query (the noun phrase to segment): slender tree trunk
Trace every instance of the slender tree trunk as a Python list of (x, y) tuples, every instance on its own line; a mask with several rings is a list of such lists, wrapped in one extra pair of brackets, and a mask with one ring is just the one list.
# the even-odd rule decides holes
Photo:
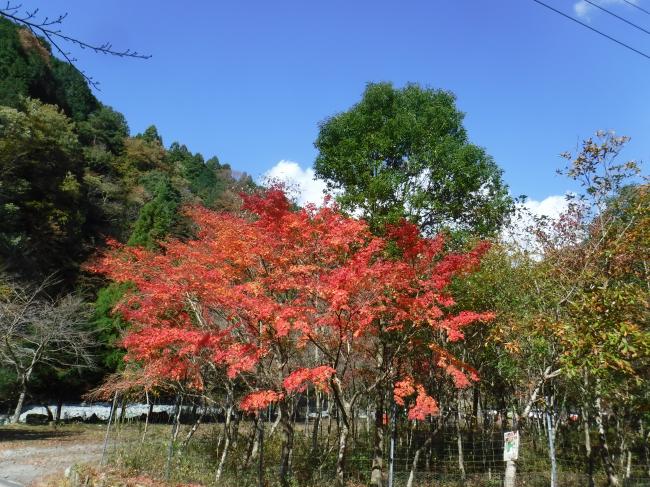
[(432, 424), (432, 429), (430, 433), (422, 445), (416, 449), (412, 463), (406, 487), (412, 487), (414, 482), (418, 465), (419, 460), (422, 452), (428, 451), (432, 443), (434, 438), (440, 431), (444, 422), (444, 418), (441, 418), (436, 428), (434, 430)]
[(147, 403), (147, 410), (141, 443), (141, 444), (145, 444), (144, 443), (148, 429), (149, 422), (151, 415), (153, 411), (153, 403), (150, 402), (148, 391), (145, 391), (145, 395)]
[(258, 425), (257, 427), (258, 419), (255, 415), (251, 429), (251, 433), (247, 442), (246, 455), (243, 466), (244, 469), (247, 469), (251, 461), (256, 457), (257, 453), (257, 445), (258, 433), (257, 435)]
[(259, 451), (258, 466), (258, 487), (264, 487), (264, 422), (261, 411), (259, 414), (258, 429), (258, 447)]
[(60, 423), (62, 414), (63, 401), (60, 397), (57, 400), (57, 407), (56, 411), (55, 420), (56, 423)]
[(640, 418), (640, 436), (643, 442), (643, 448), (646, 466), (646, 472), (648, 477), (650, 477), (650, 431), (644, 436), (643, 420)]
[[(555, 447), (555, 433), (554, 426), (551, 413), (547, 410), (545, 414), (548, 433), (549, 455), (550, 460), (551, 464), (551, 470), (550, 487), (557, 487), (557, 467)], [(552, 404), (548, 406), (552, 408)]]
[(29, 380), (30, 372), (28, 372), (21, 377), (20, 384), (20, 390), (17, 403), (12, 418), (11, 423), (17, 424), (19, 421), (21, 415), (25, 400), (27, 391), (27, 385)]
[[(278, 408), (277, 412), (277, 416), (276, 419), (272, 425), (269, 433), (269, 437), (271, 437), (280, 424), (283, 414), (283, 410)], [(271, 416), (270, 409), (269, 410), (269, 421), (271, 420)]]
[(416, 472), (421, 452), (430, 444), (431, 438), (432, 437), (428, 437), (425, 441), (421, 447), (416, 450), (414, 456), (411, 467), (406, 487), (413, 487), (413, 483), (415, 479), (415, 472)]
[[(545, 382), (550, 379), (558, 375), (562, 371), (559, 369), (553, 371), (551, 366), (547, 366), (531, 392), (522, 413), (520, 417), (527, 421), (530, 413), (540, 393)], [(511, 460), (507, 461), (504, 476), (504, 487), (515, 487), (516, 483), (516, 477), (517, 469), (515, 461)], [(513, 417), (513, 430), (519, 431), (519, 418)], [(547, 428), (540, 428), (545, 432)], [(502, 430), (504, 425), (502, 424)]]
[(280, 485), (283, 487), (289, 487), (289, 465), (291, 452), (293, 448), (294, 431), (288, 405), (285, 401), (280, 401), (280, 409), (282, 437), (282, 442), (280, 460), (279, 475)]
[(373, 487), (382, 487), (383, 483), (383, 458), (385, 431), (384, 418), (384, 390), (376, 390), (374, 430), (373, 443), (373, 454), (370, 484)]
[(392, 403), (391, 420), (391, 436), (390, 443), (389, 458), (388, 487), (394, 487), (394, 481), (395, 461), (397, 442), (397, 405), (393, 399)]
[(235, 412), (235, 413), (231, 428), (232, 430), (232, 449), (236, 449), (238, 444), (239, 438), (239, 431), (242, 415), (240, 412)]
[(201, 423), (204, 416), (204, 411), (202, 411), (196, 418), (191, 428), (188, 432), (179, 449), (179, 452), (183, 452), (188, 445), (196, 431), (197, 431)]
[(229, 395), (228, 405), (226, 409), (226, 416), (224, 424), (224, 443), (218, 467), (216, 473), (215, 478), (215, 482), (218, 484), (221, 477), (229, 449), (231, 441), (231, 419), (233, 407), (232, 402)]
[(182, 396), (178, 395), (175, 402), (174, 419), (172, 423), (172, 427), (168, 447), (167, 458), (165, 470), (165, 479), (169, 481), (171, 473), (172, 460), (174, 448), (174, 443), (177, 435), (177, 431), (178, 421), (179, 420), (181, 407), (180, 408), (181, 397)]
[(338, 448), (335, 475), (335, 487), (345, 487), (345, 471), (346, 457), (350, 427), (349, 423), (351, 418), (351, 411), (358, 396), (354, 396), (352, 400), (348, 402), (344, 397), (341, 385), (340, 379), (334, 376), (330, 380), (337, 406), (338, 440)]
[(341, 421), (339, 434), (338, 449), (336, 465), (336, 470), (335, 487), (345, 487), (345, 464), (347, 448), (347, 444), (349, 432), (349, 428), (346, 421)]
[(629, 448), (626, 451), (627, 455), (625, 474), (625, 479), (628, 480), (631, 478), (632, 455), (632, 454)]
[(596, 416), (595, 416), (600, 442), (600, 451), (603, 463), (608, 480), (608, 487), (618, 487), (620, 483), (616, 474), (615, 473), (607, 441), (607, 438), (605, 428), (603, 421), (603, 413), (601, 403), (601, 399), (598, 394), (595, 401)]
[(588, 481), (588, 487), (594, 487), (594, 458), (591, 443), (588, 406), (584, 405), (582, 412), (582, 420), (584, 432), (585, 460), (586, 458), (586, 473)]
[(182, 414), (183, 402), (183, 396), (181, 395), (179, 401), (177, 405), (177, 410), (174, 422), (172, 441), (175, 444), (177, 440), (180, 429), (180, 418)]
[(464, 483), (466, 478), (466, 473), (464, 463), (464, 455), (462, 442), (461, 419), (461, 394), (460, 389), (457, 393), (456, 408), (456, 431), (457, 447), (458, 463), (460, 474), (460, 478), (462, 483)]
[(321, 411), (322, 409), (320, 392), (316, 390), (316, 415), (313, 426), (311, 440), (311, 450), (310, 454), (313, 462), (317, 460), (319, 448), (318, 447), (318, 439), (319, 431), (321, 420)]
[(115, 392), (108, 420), (107, 425), (102, 452), (100, 463), (100, 467), (104, 465), (105, 458), (107, 450), (110, 431), (112, 420), (115, 413), (117, 402), (118, 394)]
[(411, 450), (413, 442), (413, 438), (415, 433), (417, 422), (415, 421), (408, 421), (407, 423), (408, 427), (407, 432), (407, 445), (406, 452), (405, 465), (408, 465), (410, 457)]

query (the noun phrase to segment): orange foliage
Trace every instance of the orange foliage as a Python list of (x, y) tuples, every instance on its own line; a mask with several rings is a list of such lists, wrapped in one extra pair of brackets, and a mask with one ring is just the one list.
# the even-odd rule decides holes
[[(118, 282), (132, 282), (134, 291), (116, 308), (133, 326), (123, 340), (128, 360), (139, 361), (147, 372), (202, 388), (204, 363), (221, 367), (230, 379), (246, 374), (255, 391), (241, 402), (242, 409), (255, 410), (306, 388), (310, 383), (324, 390), (337, 374), (361, 376), (371, 374), (370, 368), (341, 367), (335, 355), (345, 348), (359, 364), (372, 355), (370, 344), (382, 333), (393, 333), (399, 336), (420, 336), (419, 341), (409, 339), (391, 361), (412, 361), (448, 372), (459, 388), (475, 379), (474, 372), (464, 373), (468, 368), (439, 348), (426, 346), (440, 330), (452, 341), (463, 339), (462, 329), (473, 322), (490, 319), (492, 315), (464, 312), (454, 315), (445, 310), (455, 302), (446, 289), (454, 276), (473, 270), (488, 247), (483, 243), (467, 254), (443, 254), (443, 238), (423, 238), (414, 225), (404, 222), (390, 229), (386, 237), (373, 236), (365, 222), (342, 215), (333, 204), (294, 211), (280, 188), (273, 188), (260, 195), (244, 196), (244, 215), (219, 213), (199, 207), (186, 208), (186, 214), (197, 226), (197, 237), (185, 241), (175, 240), (161, 243), (161, 252), (124, 246), (111, 241), (110, 250), (88, 267)], [(414, 417), (432, 413), (437, 406), (419, 385)], [(322, 350), (318, 365), (306, 361), (303, 350), (310, 343)], [(387, 250), (391, 241), (396, 244), (398, 256)], [(403, 401), (407, 391), (396, 392), (396, 399)]]

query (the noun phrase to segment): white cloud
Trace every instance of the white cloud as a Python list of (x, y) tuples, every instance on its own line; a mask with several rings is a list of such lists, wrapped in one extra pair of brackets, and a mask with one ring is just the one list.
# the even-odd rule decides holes
[[(598, 9), (586, 1), (585, 0), (581, 0), (573, 4), (574, 11), (577, 16), (585, 20), (590, 20), (590, 14), (598, 10)], [(622, 5), (627, 7), (631, 7), (622, 0), (591, 0), (595, 3), (605, 8), (612, 5)], [(630, 0), (632, 3), (637, 4), (640, 2), (637, 0)]]
[(553, 219), (558, 217), (567, 210), (568, 206), (565, 195), (551, 195), (540, 201), (531, 199), (526, 201), (522, 206), (535, 216), (546, 216)]
[(274, 166), (264, 174), (264, 180), (269, 181), (280, 181), (287, 184), (290, 193), (295, 197), (298, 204), (303, 205), (310, 203), (320, 205), (323, 203), (324, 193), (326, 186), (324, 181), (316, 178), (314, 170), (310, 167), (303, 169), (297, 162), (285, 160), (281, 160)]
[(546, 217), (551, 220), (555, 220), (568, 210), (568, 203), (565, 195), (552, 195), (540, 200), (529, 199), (517, 205), (517, 211), (511, 223), (502, 233), (502, 238), (506, 243), (513, 244), (534, 253), (539, 252), (538, 245), (533, 235), (531, 235), (528, 229), (534, 224), (536, 217)]

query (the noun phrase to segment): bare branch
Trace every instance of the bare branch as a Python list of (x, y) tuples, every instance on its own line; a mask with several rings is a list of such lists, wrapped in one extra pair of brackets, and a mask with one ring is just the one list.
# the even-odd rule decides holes
[(143, 54), (130, 49), (116, 50), (109, 41), (102, 44), (92, 44), (64, 33), (58, 28), (69, 14), (65, 13), (51, 19), (47, 16), (40, 20), (37, 16), (39, 9), (31, 11), (25, 10), (24, 14), (20, 14), (21, 4), (14, 4), (8, 3), (0, 9), (0, 16), (5, 18), (17, 25), (27, 29), (35, 36), (42, 35), (63, 58), (70, 65), (79, 72), (90, 85), (98, 90), (99, 83), (75, 65), (76, 58), (72, 57), (70, 52), (63, 49), (61, 41), (72, 44), (82, 49), (88, 49), (98, 53), (124, 58), (149, 59), (151, 55)]

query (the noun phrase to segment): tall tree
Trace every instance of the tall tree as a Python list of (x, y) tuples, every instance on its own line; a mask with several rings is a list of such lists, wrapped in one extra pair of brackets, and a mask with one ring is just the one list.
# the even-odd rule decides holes
[(424, 88), (412, 83), (399, 90), (388, 83), (369, 83), (360, 102), (347, 111), (333, 116), (322, 122), (315, 145), (319, 152), (315, 162), (316, 175), (326, 180), (328, 187), (336, 192), (343, 209), (366, 218), (375, 230), (404, 216), (430, 235), (445, 229), (455, 231), (469, 231), (483, 236), (492, 234), (498, 230), (512, 209), (512, 201), (502, 180), (502, 172), (484, 149), (470, 143), (463, 123), (463, 114), (456, 108), (454, 95), (449, 92)]

